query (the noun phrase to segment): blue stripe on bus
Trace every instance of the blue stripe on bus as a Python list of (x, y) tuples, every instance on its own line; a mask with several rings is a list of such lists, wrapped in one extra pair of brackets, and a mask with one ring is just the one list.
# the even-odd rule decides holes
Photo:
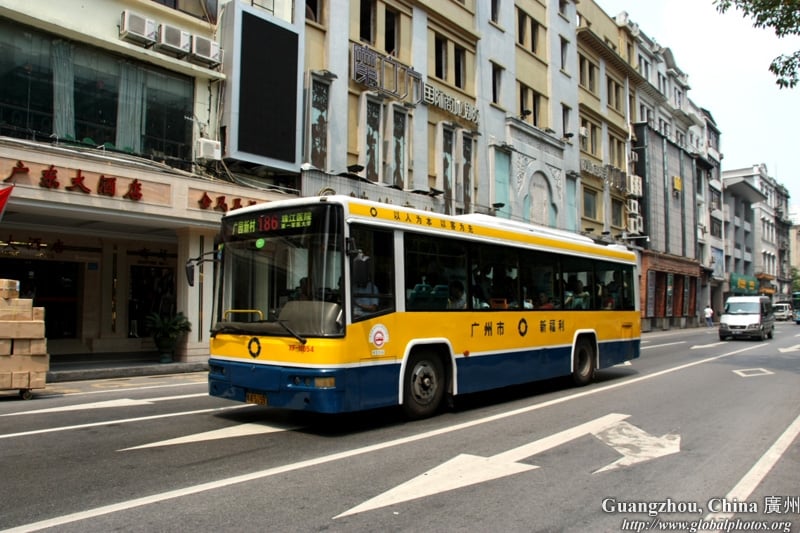
[[(331, 369), (315, 369), (232, 362), (212, 358), (209, 362), (209, 393), (213, 396), (244, 402), (248, 392), (266, 395), (268, 406), (328, 413), (344, 412), (398, 405), (399, 364), (370, 365)], [(456, 362), (458, 377), (458, 393), (463, 394), (569, 375), (571, 364), (571, 345), (551, 348), (539, 348), (511, 353), (458, 358)], [(599, 368), (606, 368), (631, 359), (638, 351), (640, 340), (611, 341), (601, 344)], [(314, 377), (335, 377), (336, 388), (319, 389), (305, 383), (307, 378), (312, 385)]]

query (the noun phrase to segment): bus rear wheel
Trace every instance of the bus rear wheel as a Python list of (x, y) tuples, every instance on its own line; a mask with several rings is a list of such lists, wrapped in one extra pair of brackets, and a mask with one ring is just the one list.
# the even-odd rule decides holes
[(572, 378), (574, 383), (579, 386), (583, 386), (588, 384), (593, 380), (595, 372), (595, 352), (593, 344), (587, 337), (582, 337), (577, 340), (574, 350)]
[(421, 352), (410, 357), (406, 368), (404, 383), (403, 409), (407, 417), (414, 419), (418, 419), (431, 416), (437, 412), (444, 394), (445, 385), (444, 380), (444, 374), (441, 360), (433, 352)]

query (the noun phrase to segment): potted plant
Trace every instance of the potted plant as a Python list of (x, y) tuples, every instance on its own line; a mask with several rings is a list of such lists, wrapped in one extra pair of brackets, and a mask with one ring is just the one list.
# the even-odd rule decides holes
[(191, 324), (187, 317), (181, 312), (174, 315), (162, 315), (155, 312), (151, 312), (146, 317), (146, 325), (153, 339), (160, 354), (160, 363), (166, 363), (171, 362), (178, 342), (183, 335), (191, 330)]

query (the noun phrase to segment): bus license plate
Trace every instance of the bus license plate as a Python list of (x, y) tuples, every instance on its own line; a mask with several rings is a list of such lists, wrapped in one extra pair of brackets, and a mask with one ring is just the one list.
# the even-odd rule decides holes
[(267, 399), (265, 394), (247, 392), (245, 400), (247, 403), (259, 405), (267, 405)]

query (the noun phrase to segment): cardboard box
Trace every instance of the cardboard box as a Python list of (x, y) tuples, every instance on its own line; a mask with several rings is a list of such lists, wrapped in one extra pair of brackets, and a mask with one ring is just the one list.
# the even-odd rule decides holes
[(16, 298), (4, 299), (0, 298), (0, 320), (33, 320), (33, 299)]
[(39, 371), (29, 372), (6, 372), (0, 371), (0, 390), (9, 389), (29, 389), (44, 388), (46, 385), (46, 372)]
[(43, 354), (47, 354), (47, 346), (45, 337), (40, 339), (12, 339), (12, 353), (15, 354), (32, 355)]
[(47, 372), (49, 369), (49, 354), (17, 355), (10, 355), (0, 356), (0, 372)]
[(43, 320), (18, 321), (0, 320), (0, 339), (36, 339), (45, 337), (45, 325)]

